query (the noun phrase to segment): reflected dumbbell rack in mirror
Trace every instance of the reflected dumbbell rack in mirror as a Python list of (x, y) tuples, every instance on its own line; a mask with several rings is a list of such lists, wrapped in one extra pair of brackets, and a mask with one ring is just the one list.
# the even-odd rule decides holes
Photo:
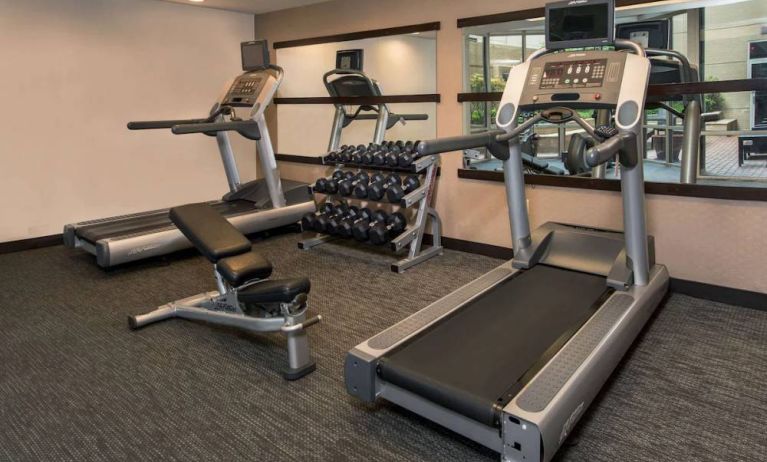
[[(299, 248), (308, 249), (334, 239), (349, 239), (378, 246), (386, 245), (396, 254), (409, 251), (406, 257), (392, 264), (392, 271), (401, 272), (442, 252), (441, 239), (441, 220), (431, 205), (438, 169), (438, 157), (434, 155), (422, 156), (417, 152), (418, 141), (389, 141), (355, 146), (344, 146), (323, 156), (323, 163), (331, 168), (327, 176), (318, 178), (310, 188), (320, 203), (317, 213), (306, 214), (301, 221), (303, 231), (317, 234), (300, 242)], [(431, 225), (432, 245), (424, 250), (423, 243), (426, 225)]]

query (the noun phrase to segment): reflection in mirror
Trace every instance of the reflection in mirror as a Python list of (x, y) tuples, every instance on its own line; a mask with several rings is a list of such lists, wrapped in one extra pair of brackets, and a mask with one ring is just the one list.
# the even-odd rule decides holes
[[(278, 49), (277, 62), (285, 69), (286, 77), (278, 96), (285, 98), (298, 97), (423, 95), (436, 93), (436, 31)], [(366, 144), (380, 140), (409, 140), (430, 139), (436, 137), (436, 102), (420, 103), (397, 103), (371, 106), (320, 104), (280, 104), (277, 108), (277, 151), (282, 154), (313, 156), (324, 155), (332, 146)], [(344, 71), (335, 71), (337, 67), (352, 66)], [(357, 63), (361, 64), (361, 69), (355, 69)]]
[[(767, 92), (741, 92), (698, 95), (649, 97), (645, 112), (646, 157), (644, 167), (646, 181), (757, 187), (767, 187)], [(767, 38), (762, 28), (767, 12), (767, 3), (762, 0), (696, 0), (692, 1), (663, 1), (618, 8), (616, 12), (617, 36), (640, 42), (642, 45), (671, 51), (651, 58), (653, 63), (652, 84), (684, 83), (698, 80), (713, 81), (759, 78), (767, 78)], [(544, 44), (544, 18), (464, 28), (465, 92), (503, 92), (510, 69)], [(590, 171), (580, 162), (582, 150), (590, 143), (576, 123), (559, 126), (539, 122), (527, 135), (522, 151), (532, 156), (526, 166), (529, 174), (560, 174), (617, 178), (616, 168), (610, 163), (604, 171)], [(474, 133), (494, 128), (497, 102), (465, 102), (465, 131)], [(501, 163), (480, 150), (465, 152), (464, 167), (472, 169), (502, 171)], [(579, 111), (581, 116), (600, 125), (612, 120), (608, 111)]]

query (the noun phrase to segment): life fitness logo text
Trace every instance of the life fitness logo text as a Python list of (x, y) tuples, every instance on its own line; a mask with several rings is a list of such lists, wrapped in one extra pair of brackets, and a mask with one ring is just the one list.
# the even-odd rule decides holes
[[(582, 401), (573, 412), (567, 420), (563, 426), (562, 431), (560, 435), (559, 442), (560, 446), (564, 442), (578, 420), (584, 408), (584, 404)], [(580, 0), (573, 0), (578, 1)]]
[(576, 5), (586, 3), (588, 3), (589, 0), (573, 0), (568, 3), (568, 6)]

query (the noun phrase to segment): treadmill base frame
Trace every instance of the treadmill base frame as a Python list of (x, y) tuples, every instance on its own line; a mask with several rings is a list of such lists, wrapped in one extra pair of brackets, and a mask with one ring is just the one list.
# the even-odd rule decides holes
[(378, 361), (390, 351), (517, 272), (509, 261), (351, 350), (346, 358), (345, 379), (348, 393), (370, 403), (379, 398), (392, 402), (500, 453), (503, 461), (513, 462), (550, 461), (582, 416), (660, 303), (668, 288), (669, 274), (663, 265), (655, 265), (652, 269), (649, 284), (613, 293), (597, 311), (503, 409), (500, 415), (500, 428), (486, 425), (468, 418), (409, 391), (385, 381), (377, 373)]

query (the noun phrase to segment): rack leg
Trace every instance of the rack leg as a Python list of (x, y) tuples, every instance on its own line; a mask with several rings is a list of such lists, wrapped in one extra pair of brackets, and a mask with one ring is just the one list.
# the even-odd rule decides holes
[(327, 235), (317, 234), (313, 237), (298, 242), (298, 248), (302, 250), (307, 250), (322, 244), (331, 241), (335, 237)]

